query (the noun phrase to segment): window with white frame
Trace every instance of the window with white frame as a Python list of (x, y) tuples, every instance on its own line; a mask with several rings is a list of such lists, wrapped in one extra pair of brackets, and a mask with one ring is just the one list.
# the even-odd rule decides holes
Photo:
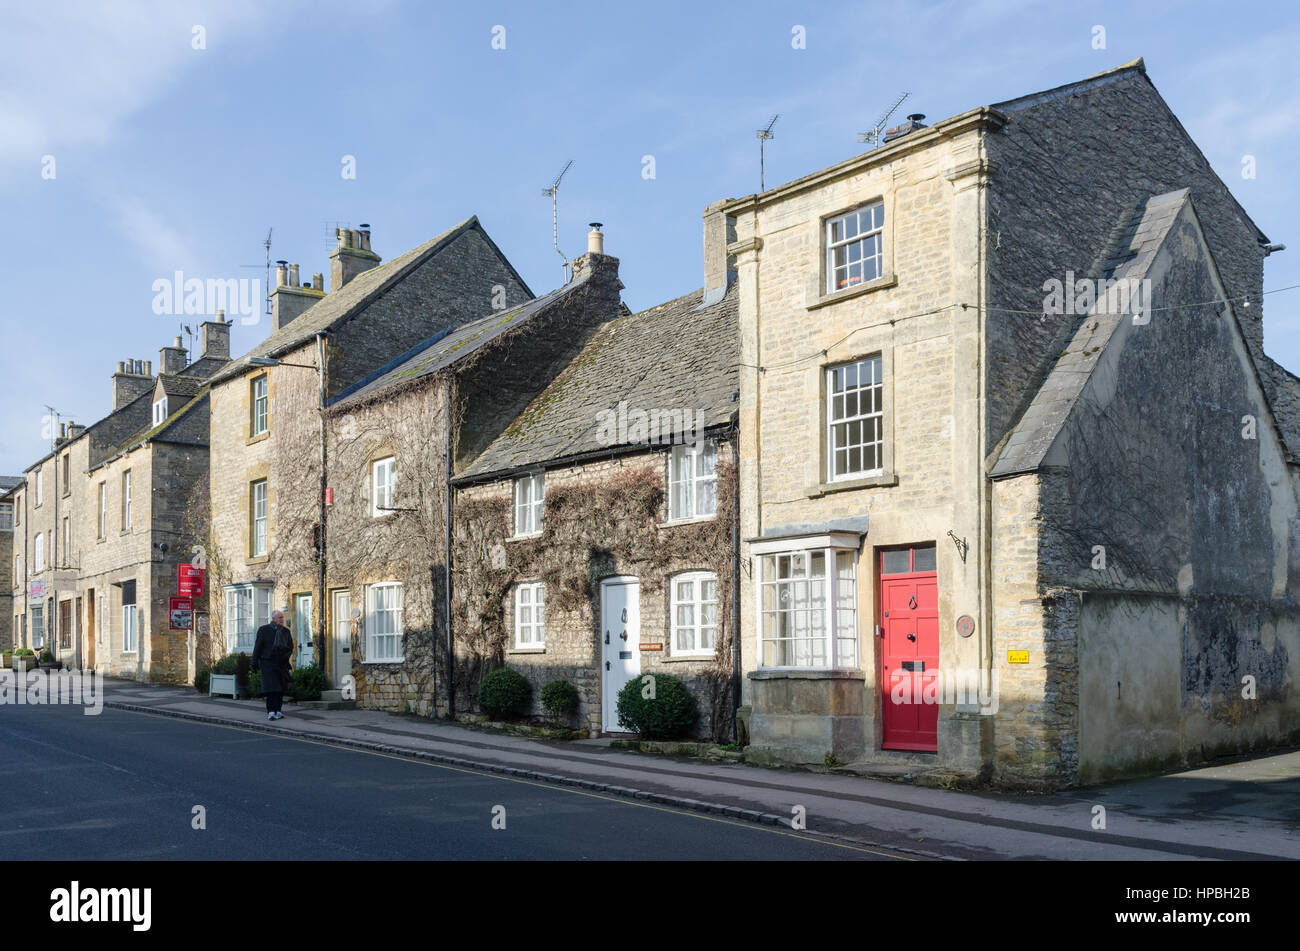
[(260, 480), (251, 484), (250, 490), (251, 502), (251, 523), (250, 554), (254, 557), (266, 556), (267, 552), (267, 480)]
[(270, 622), (272, 590), (271, 584), (245, 584), (226, 587), (226, 644), (228, 653), (251, 652), (255, 644), (256, 631), (262, 626)]
[(514, 622), (516, 648), (539, 648), (545, 646), (545, 599), (544, 584), (540, 583), (519, 584), (515, 589)]
[(366, 662), (401, 662), (403, 658), (402, 648), (403, 626), (403, 587), (401, 583), (381, 583), (368, 586), (366, 590)]
[(12, 531), (14, 527), (14, 512), (13, 503), (0, 503), (0, 531)]
[(879, 278), (883, 272), (883, 231), (884, 217), (883, 202), (875, 201), (844, 214), (827, 219), (825, 239), (826, 257), (827, 293), (843, 290)]
[(38, 533), (34, 536), (33, 553), (33, 563), (35, 572), (42, 572), (45, 568), (45, 538), (44, 533)]
[(69, 566), (70, 543), (70, 517), (64, 516), (62, 523), (62, 534), (58, 560), (65, 567)]
[(107, 501), (106, 482), (100, 482), (98, 486), (98, 514), (97, 537), (102, 540), (106, 538), (107, 522)]
[(154, 427), (163, 422), (168, 416), (167, 408), (168, 404), (167, 398), (163, 397), (152, 404), (153, 414), (152, 420)]
[(679, 445), (673, 447), (669, 462), (669, 509), (668, 516), (670, 520), (706, 517), (716, 514), (717, 502), (717, 444), (711, 440), (703, 440), (694, 445)]
[(542, 529), (545, 495), (544, 472), (538, 472), (516, 479), (514, 485), (515, 513), (515, 536), (523, 536), (541, 533)]
[(760, 664), (766, 667), (857, 668), (858, 662), (856, 552), (845, 548), (821, 547), (760, 555), (757, 592), (760, 623)]
[(882, 360), (880, 354), (858, 361), (828, 368), (826, 372), (827, 472), (828, 481), (879, 474), (883, 472), (884, 434)]
[(674, 656), (712, 655), (716, 648), (718, 623), (717, 578), (712, 572), (689, 572), (672, 578), (671, 593), (671, 649)]
[(372, 463), (371, 481), (372, 491), (372, 515), (378, 517), (390, 515), (394, 506), (395, 492), (395, 460), (392, 456), (384, 459), (377, 460)]
[(123, 604), (123, 641), (122, 652), (127, 653), (133, 653), (137, 651), (138, 639), (138, 611), (136, 603)]
[(251, 405), (250, 436), (258, 436), (268, 431), (268, 377), (264, 374), (251, 381)]
[(125, 470), (122, 477), (122, 530), (126, 531), (132, 527), (132, 470)]

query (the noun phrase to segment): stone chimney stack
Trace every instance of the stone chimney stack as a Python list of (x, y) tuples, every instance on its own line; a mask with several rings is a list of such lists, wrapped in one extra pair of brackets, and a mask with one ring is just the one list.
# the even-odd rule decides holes
[[(604, 253), (604, 235), (598, 230), (601, 225), (594, 222), (588, 236), (588, 251), (571, 262), (573, 282), (584, 279), (597, 281), (607, 278), (614, 287), (615, 296), (623, 286), (618, 277), (618, 259)], [(594, 250), (597, 246), (601, 250)]]
[(188, 364), (188, 351), (183, 345), (182, 336), (175, 336), (173, 346), (165, 347), (160, 349), (160, 373), (167, 374), (176, 374), (184, 370)]
[(369, 224), (362, 224), (359, 229), (336, 229), (338, 245), (330, 255), (331, 267), (331, 292), (338, 290), (359, 274), (376, 266), (381, 262), (381, 258), (371, 250)]
[(134, 360), (118, 361), (116, 373), (112, 374), (114, 410), (120, 409), (141, 395), (151, 391), (154, 385), (150, 370), (151, 366), (148, 361)]
[(202, 357), (223, 360), (230, 360), (230, 338), (231, 324), (225, 320), (225, 310), (218, 309), (212, 321), (205, 321), (201, 326)]
[(722, 206), (731, 200), (723, 199), (708, 206), (703, 213), (704, 288), (702, 306), (708, 306), (722, 299), (728, 288), (736, 281), (735, 258), (727, 255), (727, 246), (736, 240), (735, 218), (723, 213)]
[(277, 331), (286, 326), (323, 297), (324, 293), (310, 286), (299, 286), (300, 266), (296, 263), (290, 264), (282, 261), (277, 263), (277, 285), (272, 294), (272, 331)]

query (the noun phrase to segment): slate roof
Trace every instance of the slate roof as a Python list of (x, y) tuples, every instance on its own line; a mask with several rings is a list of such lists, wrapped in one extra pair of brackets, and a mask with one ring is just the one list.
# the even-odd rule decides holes
[(1300, 379), (1265, 354), (1259, 353), (1255, 355), (1262, 386), (1280, 432), (1290, 461), (1300, 463)]
[(181, 376), (174, 374), (159, 374), (158, 380), (162, 385), (164, 393), (170, 398), (174, 397), (191, 398), (199, 392), (205, 385), (205, 381), (197, 378)]
[(427, 377), (448, 367), (527, 321), (554, 303), (563, 300), (585, 286), (591, 275), (582, 275), (564, 286), (509, 310), (496, 312), (442, 332), (428, 339), (362, 379), (340, 393), (330, 401), (332, 406), (354, 404), (367, 401), (382, 393)]
[(214, 382), (236, 375), (247, 368), (249, 358), (255, 356), (274, 356), (300, 345), (317, 334), (332, 329), (361, 309), (427, 259), (448, 247), (460, 236), (476, 229), (527, 291), (527, 286), (479, 223), (477, 217), (473, 216), (421, 245), (355, 276), (342, 287), (327, 294), (288, 324), (275, 332), (212, 378)]
[(0, 476), (0, 495), (6, 494), (13, 489), (25, 481), (24, 477), (20, 476)]
[(728, 423), (737, 406), (732, 398), (739, 388), (738, 292), (734, 284), (719, 302), (702, 308), (702, 289), (635, 314), (619, 317), (604, 324), (568, 366), (533, 400), (520, 416), (463, 471), (457, 482), (618, 447), (601, 440), (601, 410), (616, 410), (623, 400), (630, 410), (698, 410), (704, 413), (703, 429)]
[[(990, 475), (997, 477), (1033, 470), (1039, 467), (1064, 425), (1104, 350), (1121, 320), (1132, 319), (1131, 314), (1099, 313), (1096, 304), (1089, 313), (1077, 319), (1073, 336), (1002, 448)], [(1188, 188), (1149, 198), (1132, 216), (1128, 225), (1120, 234), (1100, 275), (1105, 280), (1142, 280), (1179, 214), (1190, 201)]]

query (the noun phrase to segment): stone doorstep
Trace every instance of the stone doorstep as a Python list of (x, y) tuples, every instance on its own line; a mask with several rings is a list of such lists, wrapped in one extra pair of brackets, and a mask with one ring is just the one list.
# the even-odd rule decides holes
[(357, 708), (356, 700), (323, 699), (316, 701), (296, 701), (294, 706), (306, 710), (353, 710)]
[(930, 788), (949, 789), (968, 789), (980, 786), (979, 773), (972, 771), (940, 766), (928, 766), (910, 763), (900, 763), (858, 762), (830, 768), (826, 772), (839, 775), (849, 775), (909, 784)]

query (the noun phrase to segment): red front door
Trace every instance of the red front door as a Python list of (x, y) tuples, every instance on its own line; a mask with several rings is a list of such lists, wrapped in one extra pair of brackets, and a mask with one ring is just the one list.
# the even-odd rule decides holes
[(883, 632), (880, 655), (881, 666), (880, 687), (883, 700), (882, 748), (937, 752), (938, 687), (939, 663), (937, 576), (935, 571), (914, 571), (916, 556), (926, 550), (914, 549), (908, 552), (905, 571), (886, 574), (887, 569), (903, 567), (897, 563), (902, 552), (883, 553), (880, 584), (881, 625)]

